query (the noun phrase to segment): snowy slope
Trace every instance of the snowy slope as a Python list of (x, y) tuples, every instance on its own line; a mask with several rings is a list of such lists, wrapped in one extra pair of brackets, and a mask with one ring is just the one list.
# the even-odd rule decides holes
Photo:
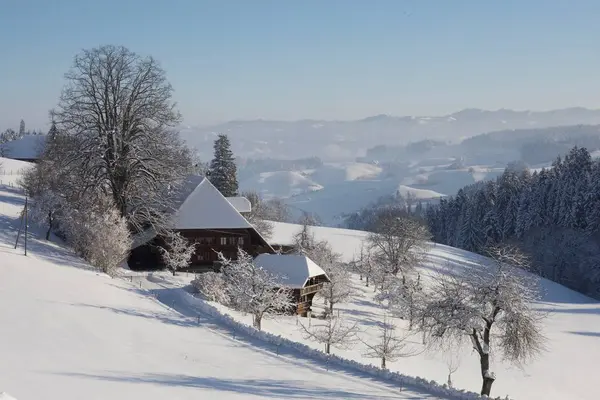
[[(0, 186), (0, 328), (0, 389), (19, 399), (59, 398), (63, 400), (98, 399), (289, 399), (391, 399), (435, 399), (435, 397), (405, 389), (401, 392), (395, 387), (337, 368), (327, 368), (323, 363), (294, 354), (277, 355), (273, 348), (234, 334), (219, 324), (214, 318), (190, 309), (184, 314), (174, 311), (176, 297), (167, 289), (148, 287), (149, 281), (116, 279), (97, 273), (63, 247), (37, 239), (34, 234), (30, 237), (28, 257), (23, 256), (22, 241), (17, 251), (12, 247), (16, 236), (16, 218), (23, 205), (23, 197), (13, 188)], [(154, 299), (146, 289), (153, 289)]]
[[(595, 385), (597, 362), (600, 357), (600, 303), (551, 281), (542, 280), (542, 287), (545, 293), (539, 308), (548, 311), (544, 332), (548, 339), (546, 352), (535, 361), (521, 369), (504, 363), (499, 359), (493, 359), (497, 379), (492, 390), (492, 396), (503, 396), (507, 394), (516, 399), (573, 400), (595, 400), (597, 396)], [(381, 319), (382, 311), (373, 299), (373, 290), (367, 287), (355, 277), (354, 283), (359, 292), (351, 302), (339, 306), (349, 319), (357, 321), (362, 327), (366, 339), (377, 334), (373, 327)], [(444, 245), (435, 245), (430, 249), (427, 263), (420, 271), (425, 276), (432, 272), (457, 273), (479, 259), (478, 255)], [(423, 376), (444, 383), (448, 373), (444, 359), (445, 355), (426, 352), (418, 356), (390, 363), (390, 369), (414, 376)], [(327, 239), (335, 251), (342, 253), (345, 260), (349, 261), (360, 249), (361, 241), (368, 235), (364, 232), (322, 227), (313, 227), (312, 231), (317, 239)], [(458, 387), (474, 391), (479, 390), (480, 382), (477, 357), (466, 347), (462, 352), (459, 370), (453, 374), (453, 382)], [(294, 340), (305, 342), (310, 345), (316, 346), (305, 339), (292, 320), (265, 321), (264, 329)], [(301, 229), (299, 225), (274, 223), (274, 242), (281, 244), (291, 243), (293, 235)], [(376, 361), (363, 357), (364, 349), (359, 346), (351, 351), (334, 351), (345, 357), (367, 363)], [(247, 318), (237, 314), (238, 319), (248, 322)], [(417, 349), (420, 338), (416, 337), (414, 341)], [(404, 322), (398, 324), (405, 328)]]
[(14, 185), (20, 177), (23, 171), (27, 169), (32, 167), (32, 164), (27, 162), (6, 158), (0, 156), (0, 185)]
[(321, 190), (323, 187), (297, 171), (276, 171), (274, 172), (264, 172), (240, 182), (240, 188), (242, 191), (249, 190), (256, 190), (266, 199), (275, 197), (286, 198), (303, 193)]

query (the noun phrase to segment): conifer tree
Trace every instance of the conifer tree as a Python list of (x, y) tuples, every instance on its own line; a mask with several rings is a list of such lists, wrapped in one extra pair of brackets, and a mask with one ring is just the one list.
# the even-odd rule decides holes
[(19, 129), (19, 137), (23, 137), (25, 134), (25, 123), (23, 119), (21, 119)]
[(231, 197), (238, 195), (237, 166), (236, 168), (235, 159), (230, 147), (230, 142), (226, 134), (219, 134), (214, 144), (214, 157), (207, 172), (207, 176), (211, 183), (226, 197)]

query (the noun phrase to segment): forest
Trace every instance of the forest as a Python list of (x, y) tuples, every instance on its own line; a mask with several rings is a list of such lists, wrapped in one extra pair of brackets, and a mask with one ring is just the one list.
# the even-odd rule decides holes
[(594, 160), (586, 148), (574, 147), (563, 158), (559, 157), (553, 162), (551, 167), (532, 171), (518, 164), (511, 164), (496, 180), (481, 182), (462, 188), (455, 196), (442, 199), (438, 205), (427, 207), (425, 216), (434, 241), (478, 253), (485, 254), (487, 248), (500, 243), (509, 243), (517, 246), (529, 256), (536, 273), (543, 277), (600, 300), (600, 161)]

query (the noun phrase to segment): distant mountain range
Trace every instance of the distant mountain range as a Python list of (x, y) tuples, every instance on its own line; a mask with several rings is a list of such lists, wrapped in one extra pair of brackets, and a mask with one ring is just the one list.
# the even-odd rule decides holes
[(347, 161), (365, 155), (367, 149), (380, 145), (401, 145), (426, 139), (434, 139), (454, 144), (472, 136), (495, 131), (503, 131), (519, 129), (531, 129), (564, 126), (600, 124), (600, 110), (576, 107), (547, 111), (517, 111), (506, 109), (492, 111), (477, 109), (467, 109), (444, 116), (399, 116), (379, 115), (351, 121), (302, 120), (296, 121), (271, 121), (267, 120), (233, 121), (209, 127), (183, 127), (180, 132), (189, 145), (196, 148), (201, 158), (208, 161), (212, 156), (212, 144), (217, 133), (225, 133), (229, 135), (234, 151), (239, 158), (265, 158), (294, 159), (304, 157), (317, 156), (327, 161)]

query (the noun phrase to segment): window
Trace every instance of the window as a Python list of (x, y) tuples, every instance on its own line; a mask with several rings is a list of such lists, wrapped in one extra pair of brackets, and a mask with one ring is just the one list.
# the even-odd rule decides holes
[(223, 245), (227, 245), (227, 237), (221, 237), (220, 240), (220, 244)]
[(238, 245), (243, 246), (244, 244), (244, 237), (239, 237), (238, 240)]

